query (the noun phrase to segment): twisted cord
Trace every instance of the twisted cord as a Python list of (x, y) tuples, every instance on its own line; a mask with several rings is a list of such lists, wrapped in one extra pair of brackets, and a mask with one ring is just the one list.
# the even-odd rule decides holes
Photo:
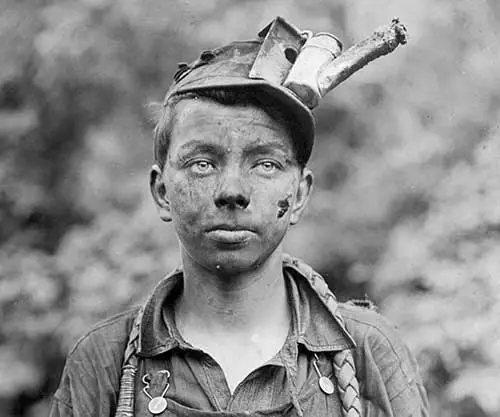
[[(362, 411), (359, 390), (359, 384), (356, 375), (356, 371), (354, 359), (351, 350), (344, 350), (335, 353), (333, 360), (335, 377), (336, 377), (338, 384), (339, 396), (341, 400), (342, 406), (343, 417), (358, 417), (362, 416)], [(340, 314), (336, 305), (334, 315), (341, 326), (346, 331), (344, 319)]]
[(339, 395), (342, 406), (343, 417), (362, 417), (362, 412), (359, 394), (359, 385), (355, 373), (354, 359), (350, 350), (343, 350), (335, 354), (333, 360), (335, 377), (337, 378)]
[(137, 372), (138, 362), (137, 352), (140, 329), (144, 308), (141, 308), (138, 313), (134, 321), (125, 352), (120, 381), (119, 395), (117, 408), (115, 413), (115, 417), (134, 417), (135, 395), (135, 377)]
[[(359, 389), (359, 384), (356, 375), (356, 371), (354, 359), (351, 350), (347, 349), (335, 353), (333, 358), (334, 372), (337, 382), (340, 401), (341, 401), (343, 417), (362, 417), (362, 412)], [(308, 265), (296, 259), (286, 255), (284, 261), (290, 265), (308, 280), (310, 287), (316, 292), (323, 303), (334, 317), (344, 333), (352, 342), (355, 346), (355, 341), (354, 341), (346, 328), (344, 318), (339, 314), (336, 298), (330, 290), (323, 278)]]
[(131, 364), (127, 364), (122, 367), (122, 374), (120, 382), (120, 386), (119, 397), (118, 403), (115, 415), (117, 417), (134, 417), (135, 391), (135, 378), (137, 370), (137, 367)]

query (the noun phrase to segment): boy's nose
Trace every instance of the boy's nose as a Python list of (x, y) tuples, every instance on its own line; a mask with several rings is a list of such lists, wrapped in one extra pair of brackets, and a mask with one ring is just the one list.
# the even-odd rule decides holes
[(249, 205), (250, 201), (247, 197), (242, 194), (221, 193), (216, 199), (215, 203), (218, 208), (222, 208), (226, 207), (230, 209), (235, 209), (239, 208), (244, 209)]
[(216, 192), (215, 199), (215, 204), (218, 208), (239, 209), (246, 209), (250, 203), (250, 197), (248, 192), (243, 185), (240, 175), (237, 173), (230, 175), (226, 175)]

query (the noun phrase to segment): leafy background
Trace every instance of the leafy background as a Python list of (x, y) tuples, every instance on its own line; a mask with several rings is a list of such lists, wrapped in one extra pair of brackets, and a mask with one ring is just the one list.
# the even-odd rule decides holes
[(335, 32), (348, 47), (397, 15), (407, 25), (411, 39), (406, 47), (368, 67), (331, 93), (317, 110), (318, 138), (311, 165), (316, 173), (317, 186), (305, 219), (289, 233), (287, 250), (305, 259), (324, 274), (341, 299), (368, 294), (397, 326), (417, 356), (431, 400), (433, 416), (500, 416), (500, 85), (499, 72), (500, 2), (493, 0), (357, 0), (301, 1), (259, 0), (0, 0), (0, 416), (45, 416), (69, 348), (95, 321), (141, 301), (157, 280), (177, 264), (177, 243), (172, 229), (160, 222), (148, 195), (147, 174), (151, 159), (151, 117), (145, 104), (161, 100), (179, 61), (192, 61), (200, 51), (236, 39), (250, 39), (276, 15), (282, 15), (301, 28)]

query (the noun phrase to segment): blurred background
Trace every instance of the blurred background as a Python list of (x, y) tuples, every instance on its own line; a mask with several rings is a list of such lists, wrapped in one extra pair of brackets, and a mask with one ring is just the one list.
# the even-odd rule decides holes
[(196, 60), (200, 51), (238, 39), (250, 39), (278, 14), (303, 29), (335, 32), (347, 47), (398, 15), (409, 30), (410, 43), (359, 72), (331, 93), (317, 110), (317, 141), (311, 164), (318, 184), (304, 220), (292, 229), (286, 243), (287, 251), (308, 261), (324, 275), (341, 300), (368, 295), (396, 325), (417, 356), (432, 405), (432, 417), (500, 416), (500, 80), (499, 75), (500, 2), (493, 0), (311, 0), (307, 2), (296, 0), (0, 0), (0, 415), (7, 417), (45, 416), (69, 349), (96, 321), (142, 301), (155, 283), (178, 263), (177, 244), (172, 228), (160, 222), (148, 193), (148, 170), (151, 163), (151, 118), (147, 103), (161, 101), (179, 62)]

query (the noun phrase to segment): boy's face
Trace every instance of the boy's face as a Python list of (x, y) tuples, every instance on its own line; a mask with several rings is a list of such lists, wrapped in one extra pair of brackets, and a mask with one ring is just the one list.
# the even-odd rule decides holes
[(297, 222), (304, 208), (311, 190), (313, 175), (306, 169), (302, 172), (295, 159), (292, 141), (284, 127), (275, 121), (262, 110), (255, 107), (227, 106), (203, 99), (184, 99), (176, 105), (176, 118), (172, 133), (167, 160), (162, 171), (157, 166), (153, 167), (151, 174), (152, 193), (163, 220), (172, 221), (181, 244), (181, 250), (196, 263), (215, 272), (226, 274), (244, 273), (263, 263), (276, 249), (285, 235), (289, 225)]

